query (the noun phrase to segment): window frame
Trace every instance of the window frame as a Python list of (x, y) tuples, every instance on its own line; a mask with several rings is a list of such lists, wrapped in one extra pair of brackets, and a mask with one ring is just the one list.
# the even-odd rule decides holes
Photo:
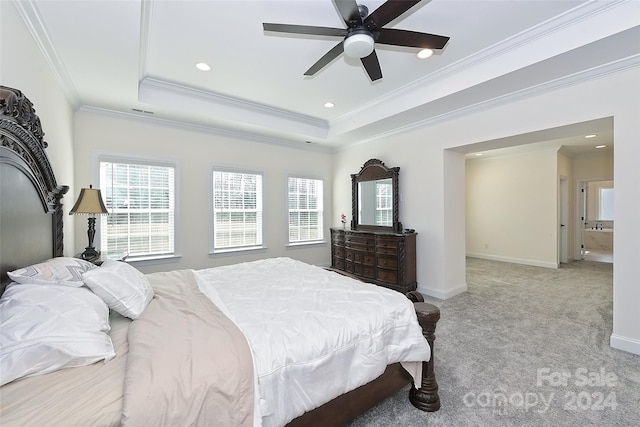
[[(125, 154), (98, 153), (95, 158), (96, 169), (95, 170), (95, 182), (98, 182), (100, 188), (102, 186), (101, 179), (101, 163), (105, 162), (125, 164), (167, 167), (173, 168), (173, 192), (174, 196), (173, 225), (173, 253), (146, 255), (127, 255), (127, 262), (136, 265), (150, 265), (169, 262), (174, 262), (181, 257), (181, 239), (178, 230), (178, 225), (180, 222), (179, 205), (180, 207), (179, 190), (179, 163), (176, 159), (145, 157)], [(106, 221), (106, 216), (99, 218), (100, 229), (96, 236), (96, 246), (102, 249), (103, 234), (105, 230), (103, 219)], [(104, 198), (106, 203), (106, 192), (102, 189)]]
[[(319, 176), (312, 176), (303, 174), (289, 173), (285, 183), (285, 187), (286, 219), (285, 217), (286, 225), (285, 229), (287, 245), (291, 247), (296, 246), (314, 245), (326, 243), (326, 232), (325, 228), (326, 220), (326, 212), (325, 208), (326, 204), (325, 179)], [(289, 189), (289, 179), (296, 179), (320, 181), (322, 185), (322, 195), (319, 199), (322, 204), (321, 214), (320, 219), (321, 223), (317, 228), (320, 234), (320, 238), (298, 241), (291, 241), (290, 238), (291, 235), (290, 230), (290, 216), (291, 210), (289, 207), (289, 200), (290, 196)]]
[[(208, 207), (209, 217), (209, 255), (216, 255), (243, 252), (247, 252), (266, 249), (265, 238), (265, 175), (264, 171), (242, 167), (214, 164), (209, 169), (209, 203)], [(214, 208), (215, 204), (214, 193), (214, 172), (246, 174), (261, 176), (260, 193), (262, 199), (260, 203), (262, 207), (261, 213), (260, 236), (260, 244), (217, 248), (215, 246), (215, 215)]]

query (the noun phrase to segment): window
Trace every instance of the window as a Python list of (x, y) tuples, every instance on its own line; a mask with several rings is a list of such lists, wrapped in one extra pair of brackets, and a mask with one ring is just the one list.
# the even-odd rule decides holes
[(600, 188), (599, 200), (600, 202), (598, 219), (606, 221), (614, 221), (614, 188)]
[(137, 161), (119, 160), (111, 161), (101, 160), (100, 165), (100, 187), (104, 195), (106, 206), (111, 215), (101, 216), (101, 250), (108, 252), (128, 252), (129, 257), (155, 257), (175, 254), (175, 169), (174, 165), (148, 163)]
[(290, 177), (288, 180), (289, 230), (289, 243), (295, 243), (319, 241), (323, 239), (323, 180)]
[(248, 249), (262, 246), (263, 236), (262, 230), (263, 226), (262, 221), (263, 204), (262, 195), (262, 174), (214, 170), (213, 175), (213, 250), (226, 250), (244, 248)]
[(391, 179), (383, 180), (376, 181), (376, 201), (375, 220), (375, 224), (381, 226), (393, 226), (393, 220), (392, 213), (393, 193)]

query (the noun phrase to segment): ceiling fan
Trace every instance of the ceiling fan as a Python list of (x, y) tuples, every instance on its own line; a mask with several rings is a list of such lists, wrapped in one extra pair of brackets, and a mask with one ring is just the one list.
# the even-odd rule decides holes
[(338, 28), (270, 23), (263, 23), (264, 31), (299, 34), (343, 37), (343, 40), (330, 50), (308, 69), (303, 75), (312, 76), (332, 61), (342, 53), (355, 58), (359, 57), (372, 82), (382, 78), (381, 68), (374, 48), (374, 43), (428, 49), (443, 49), (450, 37), (398, 29), (382, 28), (387, 24), (421, 1), (422, 0), (388, 0), (369, 15), (367, 6), (357, 4), (355, 0), (332, 0), (348, 28)]

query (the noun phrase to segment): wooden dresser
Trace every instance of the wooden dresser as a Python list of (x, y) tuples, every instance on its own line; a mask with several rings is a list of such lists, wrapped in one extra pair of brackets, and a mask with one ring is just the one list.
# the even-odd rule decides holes
[(346, 230), (338, 228), (331, 228), (331, 265), (334, 269), (343, 271), (356, 276), (364, 281), (372, 283), (405, 293), (416, 289), (416, 233), (399, 233), (372, 231)]

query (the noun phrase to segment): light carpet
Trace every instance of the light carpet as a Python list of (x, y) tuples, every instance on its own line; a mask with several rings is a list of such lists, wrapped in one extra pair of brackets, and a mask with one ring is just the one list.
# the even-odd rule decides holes
[(612, 330), (612, 264), (576, 260), (557, 269), (527, 266), (470, 258), (466, 260), (468, 292), (446, 300), (426, 299), (441, 308), (441, 317), (436, 330), (435, 355), (435, 369), (440, 391), (441, 409), (430, 414), (413, 408), (408, 400), (408, 388), (396, 394), (351, 423), (351, 427), (432, 426), (640, 426), (640, 356), (613, 349), (608, 345)]

